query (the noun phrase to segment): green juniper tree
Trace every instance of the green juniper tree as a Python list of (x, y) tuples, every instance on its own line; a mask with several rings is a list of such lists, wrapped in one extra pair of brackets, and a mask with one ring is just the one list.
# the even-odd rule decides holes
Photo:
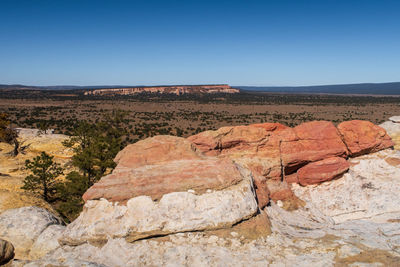
[(9, 115), (5, 113), (0, 113), (0, 142), (5, 142), (9, 144), (14, 144), (14, 148), (12, 152), (13, 157), (14, 156), (18, 156), (20, 144), (17, 138), (18, 136), (17, 132), (10, 126), (11, 123), (9, 119)]
[(40, 156), (34, 157), (33, 161), (29, 160), (26, 160), (25, 165), (32, 173), (25, 178), (24, 184), (21, 188), (25, 190), (32, 191), (40, 194), (45, 201), (49, 202), (52, 200), (56, 190), (56, 186), (57, 182), (56, 178), (63, 174), (63, 170), (60, 165), (54, 162), (53, 159), (54, 157), (49, 155), (45, 152), (41, 152)]
[(67, 221), (71, 221), (77, 217), (82, 208), (83, 204), (82, 196), (84, 192), (102, 177), (113, 169), (116, 165), (113, 160), (118, 152), (123, 148), (124, 142), (122, 138), (126, 133), (126, 130), (121, 127), (124, 114), (119, 112), (115, 112), (112, 117), (107, 117), (104, 121), (93, 124), (83, 120), (74, 130), (73, 135), (68, 140), (64, 142), (64, 145), (73, 149), (74, 153), (72, 160), (73, 166), (77, 168), (77, 171), (73, 171), (68, 174), (64, 183), (60, 184), (58, 188), (60, 195), (60, 200), (57, 209), (64, 217)]

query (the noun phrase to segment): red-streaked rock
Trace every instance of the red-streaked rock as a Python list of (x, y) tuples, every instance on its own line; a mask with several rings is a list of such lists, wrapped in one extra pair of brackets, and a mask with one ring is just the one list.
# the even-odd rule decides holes
[(292, 173), (299, 168), (310, 162), (312, 162), (335, 156), (343, 157), (347, 157), (348, 152), (346, 147), (342, 140), (338, 131), (332, 123), (327, 121), (313, 121), (305, 123), (293, 128), (296, 138), (295, 140), (282, 140), (281, 145), (281, 151), (282, 163), (285, 168), (286, 175)]
[(343, 122), (338, 125), (338, 130), (342, 136), (343, 140), (347, 146), (351, 156), (357, 156), (361, 155), (376, 152), (388, 148), (393, 147), (394, 143), (383, 128), (372, 123), (368, 121), (356, 120), (349, 121)]
[(323, 160), (307, 164), (307, 165), (301, 168), (297, 172), (298, 180), (300, 184), (304, 186), (307, 185), (316, 184), (331, 180), (343, 174), (350, 168), (350, 164), (348, 163), (346, 159), (339, 157), (332, 157)]
[(183, 138), (168, 136), (158, 136), (147, 139), (128, 146), (117, 155), (116, 159), (118, 166), (112, 174), (104, 177), (90, 188), (87, 191), (83, 196), (84, 201), (95, 199), (105, 198), (109, 201), (124, 203), (130, 199), (139, 196), (149, 196), (154, 200), (158, 200), (164, 195), (173, 192), (183, 192), (189, 190), (193, 190), (197, 193), (201, 194), (209, 190), (221, 190), (242, 181), (242, 177), (237, 167), (230, 159), (226, 158), (205, 157), (200, 154), (189, 141)]
[(216, 190), (221, 190), (241, 181), (241, 176), (238, 169), (231, 160), (226, 159), (208, 158), (210, 159), (186, 160), (177, 160), (161, 164), (148, 165), (125, 171), (116, 172), (104, 177), (90, 188), (83, 196), (84, 201), (95, 199), (105, 198), (110, 201), (124, 203), (134, 197), (145, 195), (150, 197), (154, 200), (159, 200), (163, 195), (173, 192), (184, 192), (189, 190), (193, 190), (197, 193), (204, 193), (207, 189)]
[(291, 184), (289, 183), (299, 183), (297, 172), (287, 175), (285, 175), (284, 179), (287, 183)]
[(114, 161), (118, 164), (114, 172), (127, 168), (131, 168), (140, 167), (146, 165), (159, 164), (174, 160), (183, 160), (198, 159), (202, 157), (200, 153), (196, 151), (196, 147), (190, 142), (182, 138), (173, 136), (161, 135), (142, 140), (136, 143), (129, 145), (119, 152), (115, 158)]
[(187, 138), (194, 143), (198, 149), (208, 155), (219, 155), (219, 157), (226, 157), (230, 158), (239, 164), (251, 170), (253, 174), (259, 206), (261, 208), (268, 204), (270, 191), (266, 183), (268, 179), (281, 180), (280, 140), (293, 138), (294, 136), (290, 128), (279, 123), (262, 123), (245, 126), (223, 127), (215, 131), (206, 131)]
[(294, 195), (290, 187), (287, 183), (286, 181), (272, 180), (268, 180), (267, 183), (268, 187), (271, 192), (270, 195), (270, 199), (275, 201), (279, 200), (283, 200), (292, 198)]

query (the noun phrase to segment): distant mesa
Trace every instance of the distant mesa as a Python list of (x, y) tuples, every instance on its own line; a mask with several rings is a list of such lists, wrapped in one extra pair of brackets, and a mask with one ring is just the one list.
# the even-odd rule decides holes
[(89, 90), (84, 93), (86, 95), (132, 95), (145, 92), (150, 93), (174, 94), (178, 95), (187, 94), (200, 94), (223, 93), (237, 93), (241, 92), (237, 89), (233, 88), (226, 84), (219, 84), (215, 85), (182, 85), (162, 86), (144, 87), (146, 86), (138, 87), (114, 88), (99, 89)]

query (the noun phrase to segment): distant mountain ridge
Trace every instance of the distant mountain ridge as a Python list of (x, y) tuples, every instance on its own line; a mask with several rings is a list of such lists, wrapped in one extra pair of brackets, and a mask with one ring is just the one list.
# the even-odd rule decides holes
[(385, 95), (400, 95), (400, 82), (392, 82), (388, 83), (369, 83), (349, 84), (327, 85), (305, 86), (235, 86), (235, 88), (247, 91), (272, 92), (291, 93), (316, 93), (339, 94), (362, 94)]
[[(232, 86), (233, 88), (237, 88), (244, 91), (263, 92), (288, 93), (311, 93), (316, 94), (320, 93), (333, 94), (360, 94), (383, 95), (400, 95), (400, 82), (390, 82), (388, 83), (369, 83), (347, 84), (326, 85), (304, 86)], [(33, 86), (16, 84), (10, 85), (4, 84), (0, 84), (0, 90), (76, 90), (80, 90), (122, 88), (142, 87), (143, 88), (150, 87), (175, 86), (173, 85), (146, 86), (142, 85), (108, 85), (84, 86), (66, 85), (44, 86)], [(174, 85), (177, 86), (185, 86), (183, 85)]]

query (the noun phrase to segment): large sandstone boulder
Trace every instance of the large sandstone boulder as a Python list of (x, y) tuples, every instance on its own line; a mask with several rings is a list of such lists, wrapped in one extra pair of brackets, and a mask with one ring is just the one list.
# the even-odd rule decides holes
[[(372, 220), (376, 216), (382, 214), (400, 213), (400, 198), (398, 198), (398, 193), (400, 189), (400, 152), (393, 150), (385, 150), (376, 153), (349, 159), (350, 167), (349, 171), (340, 178), (323, 183), (317, 186), (309, 186), (305, 187), (293, 184), (292, 189), (296, 195), (308, 203), (313, 205), (326, 215), (332, 217), (336, 223), (357, 219), (368, 219)], [(399, 225), (400, 220), (394, 220), (392, 223)]]
[(332, 123), (327, 121), (311, 121), (292, 128), (296, 137), (295, 140), (283, 140), (281, 144), (281, 151), (282, 163), (285, 168), (285, 174), (289, 174), (308, 163), (311, 162), (317, 161), (331, 157), (346, 157), (348, 152), (346, 147), (342, 140), (338, 131)]
[(14, 258), (14, 249), (13, 245), (9, 242), (5, 240), (0, 239), (0, 265), (3, 265), (7, 263)]
[(228, 159), (207, 158), (198, 153), (193, 145), (188, 141), (183, 138), (168, 136), (156, 136), (158, 137), (149, 138), (128, 146), (117, 155), (116, 160), (118, 164), (112, 174), (104, 177), (84, 194), (83, 198), (85, 201), (90, 200), (104, 198), (109, 201), (125, 203), (131, 198), (139, 196), (149, 196), (153, 200), (160, 200), (163, 195), (174, 192), (185, 192), (189, 190), (195, 190), (198, 195), (209, 190), (220, 190), (238, 183), (243, 179), (237, 166)]
[[(54, 246), (53, 235), (51, 235), (49, 239), (46, 239), (47, 233), (46, 229), (52, 225), (62, 225), (61, 220), (48, 211), (44, 209), (36, 207), (25, 207), (21, 208), (7, 210), (0, 214), (0, 238), (4, 239), (12, 243), (15, 248), (15, 257), (19, 259), (32, 259), (29, 254), (33, 245), (37, 240), (41, 240), (43, 250), (49, 251), (56, 246)], [(63, 226), (57, 229), (62, 232)], [(51, 248), (44, 248), (49, 244)]]
[(386, 130), (388, 135), (392, 138), (392, 140), (394, 143), (394, 149), (399, 150), (400, 150), (400, 122), (398, 121), (398, 117), (400, 116), (396, 116), (389, 118), (390, 120), (385, 122), (380, 125), (379, 126)]
[[(290, 128), (278, 123), (263, 123), (261, 124), (255, 124), (247, 126), (223, 127), (215, 131), (206, 131), (190, 137), (187, 139), (194, 143), (198, 149), (208, 155), (217, 155), (220, 157), (227, 157), (233, 160), (242, 166), (251, 170), (253, 174), (259, 206), (261, 208), (268, 204), (271, 193), (267, 184), (267, 180), (273, 179), (278, 181), (274, 183), (287, 183), (281, 180), (281, 176), (280, 143), (281, 139), (289, 140), (294, 137)], [(285, 184), (280, 187), (285, 189)]]
[(297, 171), (298, 180), (299, 184), (303, 185), (303, 186), (307, 185), (316, 184), (334, 179), (334, 178), (339, 176), (346, 172), (349, 169), (350, 165), (344, 158), (336, 157), (332, 157), (326, 159), (308, 164)]
[(175, 160), (195, 160), (200, 158), (200, 153), (198, 153), (192, 143), (186, 142), (181, 138), (170, 136), (165, 136), (161, 135), (146, 139), (133, 144), (129, 145), (117, 154), (115, 161), (118, 164), (114, 171), (114, 173), (124, 169), (125, 168), (130, 169), (147, 165), (158, 164)]
[(394, 146), (393, 142), (384, 129), (368, 121), (355, 120), (343, 122), (337, 126), (348, 149), (351, 156), (357, 156), (361, 155), (375, 152), (379, 151), (383, 149), (389, 148)]
[(169, 136), (158, 136), (141, 141), (126, 148), (117, 156), (118, 165), (112, 174), (104, 177), (83, 195), (86, 203), (83, 211), (77, 219), (68, 226), (61, 239), (64, 244), (80, 244), (86, 242), (102, 242), (110, 238), (124, 238), (131, 241), (152, 236), (163, 235), (180, 232), (218, 229), (231, 226), (254, 215), (258, 211), (253, 185), (253, 180), (250, 172), (226, 158), (204, 157), (187, 139)]

